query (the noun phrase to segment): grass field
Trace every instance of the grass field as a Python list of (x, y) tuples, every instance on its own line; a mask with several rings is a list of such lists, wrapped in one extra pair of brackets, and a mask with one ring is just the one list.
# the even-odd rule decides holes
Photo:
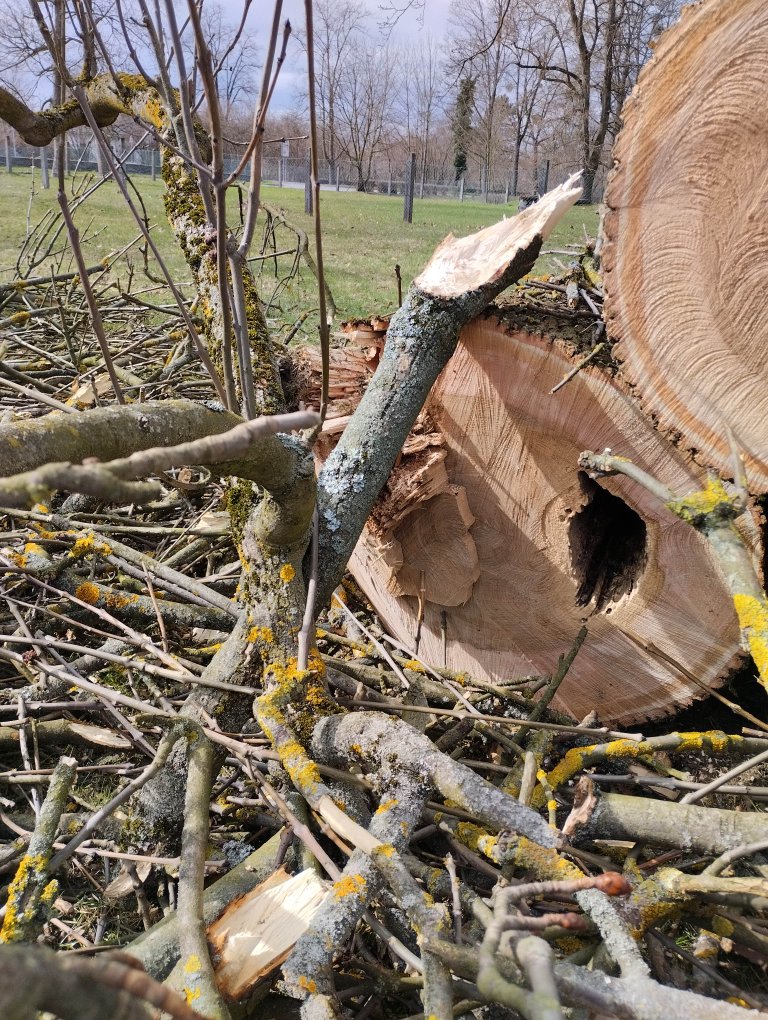
[[(516, 205), (503, 206), (435, 199), (415, 200), (413, 224), (403, 224), (403, 198), (328, 191), (321, 194), (326, 272), (341, 319), (391, 310), (396, 304), (395, 263), (400, 265), (405, 287), (420, 270), (439, 241), (451, 232), (461, 237), (515, 211)], [(15, 171), (12, 175), (0, 174), (0, 208), (4, 227), (0, 243), (0, 279), (9, 280), (27, 233), (48, 210), (57, 207), (55, 185), (48, 191), (41, 191), (38, 174), (33, 195), (30, 171)], [(96, 262), (131, 241), (137, 234), (136, 226), (115, 185), (110, 182), (98, 189), (78, 211), (76, 221), (86, 240), (85, 249), (88, 262)], [(162, 182), (140, 177), (134, 179), (144, 201), (155, 238), (178, 282), (188, 280), (188, 272), (163, 214)], [(582, 242), (585, 230), (593, 237), (597, 226), (597, 206), (572, 208), (548, 243), (547, 249), (559, 249), (569, 242)], [(300, 307), (312, 307), (316, 301), (315, 281), (307, 269), (302, 267), (300, 280), (279, 291), (273, 306), (275, 316), (289, 318)], [(303, 190), (265, 187), (262, 193), (264, 204), (284, 210), (288, 220), (311, 233), (312, 219), (304, 214)], [(259, 264), (264, 278), (263, 293), (268, 297), (274, 289), (274, 260)], [(284, 232), (278, 236), (278, 248), (291, 246), (291, 234)], [(277, 278), (288, 272), (292, 259), (281, 259)], [(537, 267), (542, 273), (554, 267), (545, 255)], [(231, 220), (238, 221), (236, 196), (232, 194)], [(140, 267), (141, 259), (135, 253), (133, 262)], [(257, 238), (254, 255), (261, 240)]]

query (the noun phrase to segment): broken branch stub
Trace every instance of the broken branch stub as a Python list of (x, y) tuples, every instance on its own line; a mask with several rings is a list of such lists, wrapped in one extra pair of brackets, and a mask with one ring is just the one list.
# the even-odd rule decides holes
[(479, 290), (497, 281), (518, 254), (531, 246), (537, 237), (546, 239), (562, 216), (581, 196), (581, 172), (571, 176), (561, 185), (546, 194), (536, 203), (509, 219), (505, 218), (489, 227), (463, 238), (448, 235), (435, 251), (426, 267), (414, 282), (415, 287), (432, 296), (447, 299), (460, 297), (468, 292)]
[[(662, 37), (624, 110), (624, 123), (615, 148), (615, 166), (607, 187), (603, 262), (607, 333), (618, 341), (614, 350), (645, 409), (701, 462), (732, 478), (733, 466), (728, 434), (730, 428), (743, 455), (750, 490), (768, 492), (768, 239), (764, 211), (768, 188), (768, 146), (763, 99), (768, 89), (768, 7), (763, 0), (710, 0), (684, 9), (680, 23)], [(736, 178), (721, 158), (724, 152), (738, 154)]]
[(390, 321), (387, 339), (376, 371), (337, 445), (325, 463), (318, 479), (318, 504), (320, 524), (320, 546), (323, 551), (316, 606), (326, 605), (338, 584), (375, 501), (383, 487), (437, 377), (454, 352), (461, 327), (481, 312), (499, 293), (530, 271), (551, 228), (581, 194), (577, 175), (544, 196), (535, 208), (462, 239), (449, 238), (441, 245)]

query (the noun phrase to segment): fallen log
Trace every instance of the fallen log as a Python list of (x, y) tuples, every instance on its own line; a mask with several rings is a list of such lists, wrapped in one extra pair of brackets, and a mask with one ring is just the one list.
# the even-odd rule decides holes
[[(768, 90), (768, 7), (763, 0), (710, 0), (684, 9), (680, 23), (662, 37), (623, 112), (624, 122), (614, 152), (615, 166), (606, 191), (604, 270), (606, 325), (625, 373), (645, 408), (682, 447), (694, 451), (699, 462), (733, 478), (729, 428), (744, 455), (748, 485), (753, 492), (768, 492), (768, 319), (766, 309), (768, 269), (764, 206), (768, 192), (768, 147), (763, 98)], [(738, 167), (735, 178), (723, 164), (723, 154), (732, 153)]]
[[(624, 477), (593, 481), (578, 467), (578, 454), (591, 443), (620, 450), (680, 492), (699, 486), (702, 474), (692, 461), (658, 434), (607, 370), (588, 365), (555, 394), (549, 392), (581, 360), (566, 343), (519, 329), (513, 315), (495, 311), (464, 328), (454, 357), (439, 378), (350, 560), (351, 570), (391, 632), (412, 648), (421, 619), (419, 655), (427, 662), (495, 681), (530, 674), (551, 674), (586, 620), (589, 633), (558, 693), (556, 705), (580, 719), (597, 706), (602, 722), (624, 724), (670, 713), (703, 694), (701, 685), (716, 685), (740, 660), (738, 625), (730, 597), (705, 542), (641, 487)], [(329, 442), (336, 426), (327, 422)]]

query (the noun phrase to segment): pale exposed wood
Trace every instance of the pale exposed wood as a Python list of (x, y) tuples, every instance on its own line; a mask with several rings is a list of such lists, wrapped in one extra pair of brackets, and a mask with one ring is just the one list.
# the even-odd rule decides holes
[(72, 735), (82, 738), (93, 744), (111, 748), (125, 749), (132, 746), (131, 741), (112, 730), (102, 727), (70, 721), (67, 728)]
[(397, 571), (392, 588), (396, 594), (419, 595), (423, 576), (425, 596), (430, 602), (445, 606), (463, 605), (471, 597), (472, 589), (481, 574), (477, 549), (469, 529), (475, 520), (469, 509), (464, 487), (450, 485), (406, 518), (404, 529), (396, 533), (404, 565)]
[[(328, 420), (350, 414), (359, 401), (378, 362), (378, 354), (384, 334), (380, 332), (374, 335), (379, 339), (378, 344), (372, 344), (369, 336), (360, 341), (355, 339), (359, 331), (355, 330), (349, 335), (350, 343), (343, 348), (333, 347), (330, 351), (330, 363)], [(318, 401), (322, 369), (320, 349), (316, 347), (301, 347), (293, 359), (297, 375), (296, 382), (299, 400)]]
[(232, 1002), (244, 999), (258, 981), (270, 973), (285, 960), (298, 939), (307, 929), (316, 912), (328, 893), (329, 885), (309, 869), (291, 877), (281, 868), (250, 892), (231, 903), (220, 917), (209, 926), (207, 933), (209, 942), (216, 954), (215, 976), (220, 992)]
[(480, 288), (498, 279), (516, 255), (531, 245), (536, 237), (547, 238), (554, 225), (581, 194), (580, 173), (572, 176), (561, 185), (546, 194), (536, 203), (509, 219), (504, 219), (489, 227), (459, 240), (451, 234), (439, 245), (426, 267), (413, 283), (424, 293), (443, 298), (455, 298)]
[[(496, 318), (483, 318), (464, 329), (457, 352), (436, 383), (425, 412), (445, 445), (436, 446), (443, 472), (427, 472), (434, 495), (424, 500), (397, 477), (392, 523), (387, 524), (392, 481), (354, 553), (350, 567), (387, 625), (401, 640), (414, 641), (422, 575), (428, 592), (419, 653), (434, 664), (443, 664), (442, 611), (447, 616), (447, 667), (493, 680), (552, 671), (587, 617), (590, 633), (560, 691), (558, 704), (579, 719), (596, 707), (603, 722), (623, 724), (667, 713), (703, 694), (698, 686), (646, 647), (652, 644), (706, 683), (716, 683), (739, 658), (739, 631), (731, 601), (702, 539), (639, 486), (622, 477), (594, 483), (577, 470), (582, 449), (612, 447), (655, 474), (675, 491), (688, 492), (700, 483), (700, 472), (655, 430), (614, 381), (598, 368), (586, 367), (557, 394), (548, 392), (578, 360), (561, 344), (521, 332), (509, 332)], [(408, 473), (407, 456), (396, 471)], [(620, 497), (612, 506), (606, 492)]]
[[(124, 870), (106, 886), (103, 894), (106, 900), (117, 901), (133, 893), (135, 888), (132, 876), (128, 871)], [(153, 866), (148, 862), (138, 862), (135, 867), (135, 871), (138, 878), (142, 882), (147, 879)]]
[(763, 0), (711, 0), (684, 10), (681, 23), (664, 35), (624, 111), (624, 125), (615, 150), (616, 166), (607, 189), (604, 261), (608, 333), (621, 341), (614, 349), (647, 411), (701, 461), (733, 477), (727, 430), (730, 426), (745, 456), (748, 481), (753, 491), (768, 492), (768, 136), (765, 105), (768, 94), (768, 4)]

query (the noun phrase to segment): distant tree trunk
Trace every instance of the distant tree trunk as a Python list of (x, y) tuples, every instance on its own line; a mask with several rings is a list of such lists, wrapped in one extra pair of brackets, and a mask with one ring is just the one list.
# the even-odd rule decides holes
[(511, 191), (513, 196), (517, 195), (518, 189), (521, 140), (519, 133), (515, 134), (515, 142), (513, 152), (511, 182)]
[(597, 167), (593, 165), (585, 165), (582, 177), (583, 185), (583, 193), (581, 201), (586, 204), (593, 203), (594, 184), (597, 170)]

